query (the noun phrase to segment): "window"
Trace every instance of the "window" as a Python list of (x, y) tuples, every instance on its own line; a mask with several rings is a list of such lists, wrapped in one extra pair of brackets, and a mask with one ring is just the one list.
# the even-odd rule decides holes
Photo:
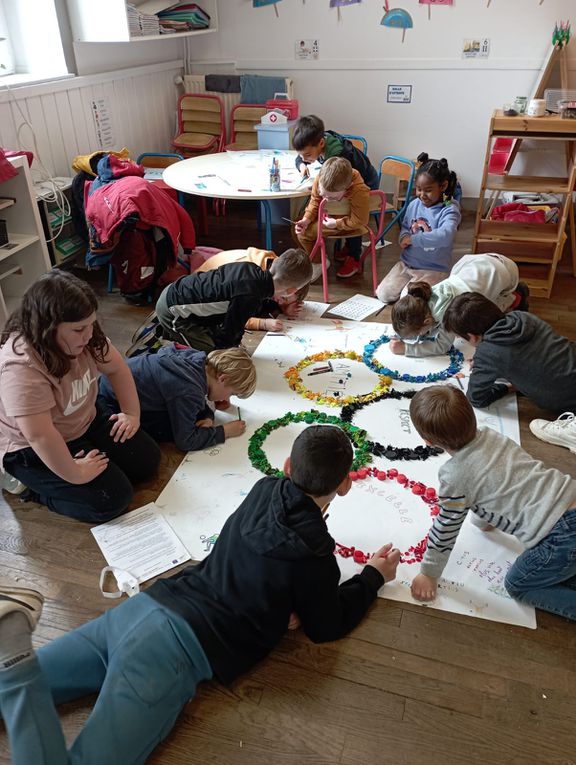
[[(69, 71), (64, 53), (59, 23), (54, 0), (0, 0), (0, 38), (6, 38), (0, 41), (0, 77), (10, 75), (6, 80), (18, 83), (33, 80), (44, 80), (67, 75)], [(0, 78), (0, 86), (4, 83)]]

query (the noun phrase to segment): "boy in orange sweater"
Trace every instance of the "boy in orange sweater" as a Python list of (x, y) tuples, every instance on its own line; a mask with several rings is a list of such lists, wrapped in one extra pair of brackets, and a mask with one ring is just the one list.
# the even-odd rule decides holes
[(301, 245), (310, 254), (317, 238), (318, 211), (322, 197), (331, 202), (347, 201), (349, 205), (349, 213), (340, 217), (325, 217), (322, 224), (327, 236), (340, 232), (347, 235), (356, 231), (358, 235), (348, 240), (349, 256), (336, 274), (341, 278), (350, 278), (361, 271), (362, 237), (362, 227), (367, 226), (369, 218), (369, 188), (363, 181), (359, 172), (353, 169), (349, 161), (340, 157), (333, 157), (326, 160), (313, 184), (311, 199), (305, 210), (302, 218), (295, 225), (295, 230)]

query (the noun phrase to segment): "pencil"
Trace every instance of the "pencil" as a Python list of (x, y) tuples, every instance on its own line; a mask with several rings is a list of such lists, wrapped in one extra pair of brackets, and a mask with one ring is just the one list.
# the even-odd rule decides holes
[(241, 420), (241, 416), (240, 409), (241, 408), (237, 407), (238, 420)]

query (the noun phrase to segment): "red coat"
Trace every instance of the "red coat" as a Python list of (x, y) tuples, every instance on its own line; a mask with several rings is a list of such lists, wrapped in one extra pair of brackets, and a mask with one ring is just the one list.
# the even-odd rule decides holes
[(85, 218), (100, 242), (98, 246), (90, 248), (95, 252), (101, 252), (114, 247), (118, 239), (114, 235), (118, 228), (128, 216), (137, 215), (142, 223), (162, 228), (166, 230), (172, 241), (175, 256), (177, 256), (179, 242), (185, 250), (195, 247), (195, 229), (187, 212), (164, 191), (142, 177), (126, 176), (104, 185), (94, 191), (85, 201)]

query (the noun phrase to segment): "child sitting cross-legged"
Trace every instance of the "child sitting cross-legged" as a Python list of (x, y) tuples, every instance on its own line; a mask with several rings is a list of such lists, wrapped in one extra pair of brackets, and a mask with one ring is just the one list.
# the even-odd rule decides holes
[(351, 251), (348, 259), (353, 261), (343, 264), (349, 266), (345, 271), (342, 267), (336, 274), (341, 278), (349, 278), (360, 272), (362, 267), (361, 257), (362, 251), (361, 238), (362, 230), (369, 222), (369, 198), (370, 190), (363, 181), (359, 172), (353, 169), (349, 161), (338, 156), (326, 160), (313, 184), (311, 199), (304, 212), (303, 216), (295, 225), (295, 230), (301, 245), (310, 254), (317, 239), (318, 211), (322, 198), (335, 202), (345, 201), (349, 203), (349, 213), (336, 217), (325, 217), (321, 224), (327, 235), (358, 233), (358, 237), (348, 240), (350, 249), (353, 239), (359, 239), (358, 247)]
[[(230, 397), (247, 398), (254, 392), (256, 385), (256, 370), (250, 357), (243, 348), (221, 349), (207, 354), (178, 344), (169, 344), (153, 354), (143, 354), (126, 360), (134, 379), (140, 403), (142, 429), (157, 442), (172, 442), (184, 452), (207, 448), (245, 432), (246, 423), (238, 418), (215, 427), (213, 407), (224, 411), (230, 408)], [(119, 411), (119, 404), (108, 378), (104, 375), (100, 380), (98, 403), (103, 412), (111, 415)]]
[(438, 583), (468, 513), (473, 523), (484, 531), (498, 530), (516, 536), (526, 547), (506, 574), (505, 587), (511, 596), (521, 602), (576, 621), (576, 589), (572, 586), (576, 572), (576, 480), (535, 460), (511, 440), (489, 428), (478, 428), (472, 406), (462, 391), (449, 385), (429, 387), (418, 392), (410, 402), (410, 416), (419, 435), (430, 445), (443, 448), (452, 457), (440, 468), (438, 497), (441, 510), (434, 520), (419, 574), (412, 580), (411, 591), (415, 599), (428, 602), (436, 597)]
[[(213, 678), (226, 685), (264, 659), (279, 644), (288, 629), (300, 625), (308, 638), (317, 643), (341, 639), (360, 623), (374, 601), (381, 586), (394, 579), (401, 553), (390, 544), (382, 546), (360, 572), (341, 584), (334, 543), (323, 518), (330, 503), (350, 490), (353, 452), (348, 436), (336, 426), (310, 426), (299, 435), (284, 466), (286, 477), (265, 477), (258, 481), (239, 507), (227, 520), (211, 553), (201, 562), (165, 578), (97, 618), (34, 651), (30, 637), (42, 610), (43, 596), (33, 590), (0, 586), (0, 711), (9, 736), (14, 765), (52, 765), (75, 762), (143, 764), (160, 741), (168, 735), (183, 709), (194, 696), (199, 683)], [(94, 709), (68, 751), (55, 705), (91, 694), (98, 694)]]
[(421, 154), (417, 159), (422, 162), (417, 171), (415, 180), (416, 198), (409, 203), (402, 221), (399, 242), (401, 250), (401, 260), (393, 266), (376, 290), (376, 295), (383, 303), (392, 303), (398, 300), (409, 282), (423, 281), (433, 285), (448, 277), (452, 264), (452, 252), (454, 239), (461, 219), (460, 206), (453, 198), (457, 185), (457, 175), (450, 170), (446, 159), (429, 160), (427, 154)]

